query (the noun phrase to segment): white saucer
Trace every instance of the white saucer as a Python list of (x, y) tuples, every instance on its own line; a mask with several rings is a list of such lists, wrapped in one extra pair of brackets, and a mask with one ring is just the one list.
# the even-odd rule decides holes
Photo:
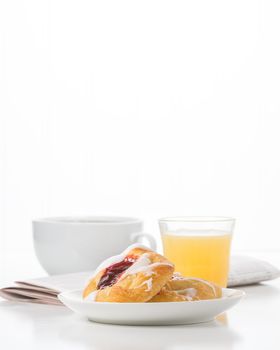
[(89, 320), (101, 323), (117, 324), (124, 325), (164, 325), (191, 324), (211, 321), (218, 315), (238, 303), (245, 294), (243, 291), (223, 288), (223, 297), (219, 299), (185, 302), (139, 303), (114, 303), (102, 302), (82, 301), (82, 290), (65, 292), (58, 295), (60, 301), (73, 311), (88, 318)]

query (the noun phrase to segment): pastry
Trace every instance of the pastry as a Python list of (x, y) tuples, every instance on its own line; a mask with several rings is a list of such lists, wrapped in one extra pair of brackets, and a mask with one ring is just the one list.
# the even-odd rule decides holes
[(165, 287), (167, 290), (174, 291), (178, 294), (184, 296), (186, 301), (202, 300), (211, 299), (222, 298), (222, 288), (213, 283), (199, 278), (191, 277), (184, 277), (178, 273), (174, 273), (172, 277), (168, 282)]
[(186, 301), (186, 297), (185, 296), (180, 294), (175, 291), (170, 290), (165, 287), (163, 287), (157, 295), (156, 295), (147, 302), (179, 302)]
[(174, 273), (172, 277), (162, 289), (159, 293), (149, 300), (149, 302), (169, 302), (192, 301), (196, 301), (201, 300), (221, 298), (222, 296), (222, 289), (218, 286), (213, 283), (207, 281), (202, 279), (191, 277), (184, 277), (179, 273)]
[(110, 258), (104, 261), (96, 270), (93, 276), (88, 283), (83, 292), (83, 298), (100, 302), (146, 302), (151, 299), (160, 292), (160, 291), (172, 277), (174, 270), (174, 265), (161, 255), (152, 251), (144, 246), (138, 244), (134, 244), (126, 249), (122, 254)]

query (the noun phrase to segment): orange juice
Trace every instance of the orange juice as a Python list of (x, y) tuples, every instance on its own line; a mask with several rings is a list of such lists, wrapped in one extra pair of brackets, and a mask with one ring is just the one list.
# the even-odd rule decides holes
[(231, 234), (225, 233), (219, 233), (208, 235), (199, 234), (191, 235), (191, 233), (186, 235), (171, 234), (167, 233), (162, 235), (164, 251), (164, 255), (175, 264), (175, 270), (183, 274), (181, 275), (202, 278), (215, 283), (222, 287), (226, 287), (229, 267), (229, 260), (231, 240)]

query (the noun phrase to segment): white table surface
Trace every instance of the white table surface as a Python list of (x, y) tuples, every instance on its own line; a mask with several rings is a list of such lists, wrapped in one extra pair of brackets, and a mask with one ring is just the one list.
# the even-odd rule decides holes
[[(241, 288), (247, 293), (246, 298), (239, 304), (225, 314), (221, 315), (217, 320), (209, 323), (187, 326), (178, 326), (150, 327), (105, 325), (89, 322), (61, 306), (50, 306), (19, 303), (13, 303), (5, 301), (0, 301), (0, 339), (1, 349), (69, 349), (93, 349), (133, 350), (154, 349), (178, 350), (189, 349), (231, 349), (238, 350), (263, 349), (268, 350), (280, 348), (280, 279), (258, 285)], [(11, 262), (15, 262), (14, 258), (8, 258), (0, 271), (0, 280), (11, 278), (21, 278), (25, 276), (23, 272), (27, 267), (26, 261), (21, 264), (11, 265)], [(28, 273), (33, 277), (42, 271), (38, 265), (32, 263), (33, 273)], [(276, 262), (280, 255), (274, 253), (272, 262)]]

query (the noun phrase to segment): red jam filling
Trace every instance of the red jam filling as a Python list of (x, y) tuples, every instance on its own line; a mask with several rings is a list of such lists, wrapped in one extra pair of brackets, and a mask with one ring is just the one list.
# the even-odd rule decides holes
[(116, 283), (117, 281), (121, 276), (137, 259), (137, 257), (133, 256), (128, 256), (122, 261), (114, 264), (106, 268), (106, 269), (98, 284), (97, 289), (103, 289), (107, 287), (110, 287)]

